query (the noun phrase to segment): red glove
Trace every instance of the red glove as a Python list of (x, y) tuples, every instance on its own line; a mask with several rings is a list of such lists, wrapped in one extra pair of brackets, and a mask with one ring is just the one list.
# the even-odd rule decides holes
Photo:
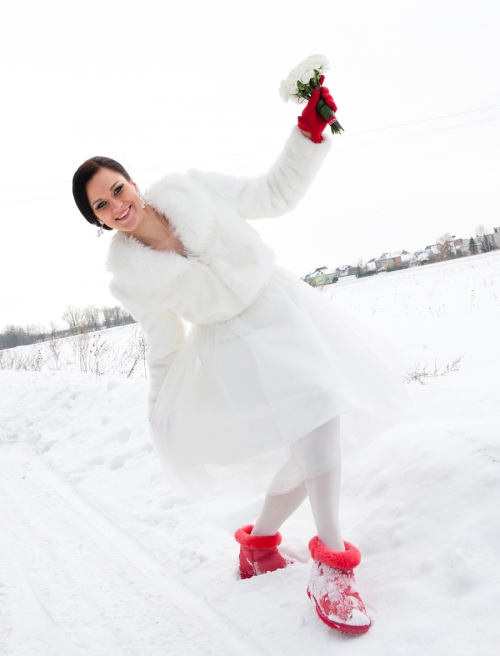
[[(320, 98), (335, 112), (338, 108), (329, 92), (328, 88), (322, 86), (315, 89), (302, 114), (298, 119), (298, 127), (305, 132), (310, 133), (313, 143), (321, 143), (322, 139), (322, 133), (328, 123), (316, 110), (316, 106)], [(323, 81), (323, 75), (320, 79), (321, 84)]]

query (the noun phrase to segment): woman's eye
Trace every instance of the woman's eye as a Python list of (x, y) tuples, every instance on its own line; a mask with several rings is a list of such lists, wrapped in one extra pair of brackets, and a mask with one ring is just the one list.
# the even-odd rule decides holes
[(114, 196), (118, 195), (122, 189), (123, 187), (123, 185), (118, 185), (114, 190)]
[(96, 207), (97, 211), (98, 210), (102, 209), (105, 205), (105, 201), (101, 201)]

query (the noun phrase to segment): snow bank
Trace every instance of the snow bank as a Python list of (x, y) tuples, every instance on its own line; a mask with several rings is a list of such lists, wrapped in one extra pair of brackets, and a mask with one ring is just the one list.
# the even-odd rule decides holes
[(342, 521), (345, 538), (359, 546), (364, 556), (356, 576), (374, 624), (365, 637), (352, 638), (333, 632), (319, 622), (305, 592), (309, 570), (307, 544), (315, 530), (307, 503), (283, 526), (283, 551), (301, 561), (291, 568), (242, 582), (237, 578), (237, 545), (230, 536), (236, 527), (255, 519), (263, 495), (242, 491), (229, 497), (198, 498), (173, 492), (163, 477), (148, 434), (146, 415), (147, 381), (141, 378), (96, 377), (68, 372), (0, 371), (0, 645), (9, 655), (82, 654), (252, 654), (293, 655), (338, 653), (377, 656), (498, 654), (500, 594), (500, 431), (499, 373), (500, 253), (365, 280), (325, 292), (346, 311), (363, 318), (421, 364), (444, 363), (464, 354), (460, 371), (410, 387), (416, 403), (406, 421), (346, 459), (343, 477)]

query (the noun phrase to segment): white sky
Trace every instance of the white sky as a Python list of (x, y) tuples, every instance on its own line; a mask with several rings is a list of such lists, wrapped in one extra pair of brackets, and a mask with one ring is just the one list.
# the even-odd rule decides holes
[[(380, 255), (383, 251), (422, 248), (446, 232), (469, 238), (479, 223), (500, 227), (500, 38), (500, 2), (484, 0), (379, 0), (297, 2), (293, 0), (211, 0), (80, 1), (4, 2), (0, 14), (0, 87), (2, 91), (0, 131), (0, 204), (2, 211), (2, 238), (0, 244), (0, 329), (10, 323), (58, 322), (66, 305), (116, 304), (108, 291), (104, 263), (110, 232), (97, 240), (95, 230), (80, 216), (72, 200), (70, 183), (74, 170), (84, 159), (97, 154), (113, 157), (125, 165), (142, 188), (161, 175), (192, 166), (247, 175), (263, 172), (276, 156), (296, 119), (297, 105), (284, 104), (277, 93), (280, 80), (304, 57), (319, 51), (332, 61), (326, 83), (339, 106), (338, 117), (345, 129), (311, 191), (293, 215), (254, 223), (277, 253), (279, 262), (301, 276), (322, 264), (332, 267)], [(398, 128), (376, 129), (473, 110), (479, 111)]]

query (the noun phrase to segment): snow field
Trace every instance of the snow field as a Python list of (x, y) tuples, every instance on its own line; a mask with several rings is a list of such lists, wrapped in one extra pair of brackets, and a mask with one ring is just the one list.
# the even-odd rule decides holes
[(283, 551), (300, 561), (291, 568), (245, 581), (237, 579), (237, 546), (230, 534), (240, 525), (255, 520), (265, 489), (247, 480), (232, 494), (201, 498), (172, 491), (162, 473), (148, 434), (146, 415), (147, 381), (141, 378), (99, 377), (62, 371), (0, 371), (0, 652), (14, 656), (104, 653), (109, 656), (137, 655), (286, 654), (420, 655), (495, 656), (499, 653), (500, 561), (500, 400), (499, 396), (500, 254), (495, 253), (325, 288), (323, 293), (350, 313), (362, 319), (420, 364), (444, 363), (464, 354), (459, 372), (409, 386), (416, 403), (404, 422), (344, 459), (342, 521), (345, 538), (361, 548), (363, 559), (356, 576), (374, 625), (363, 638), (340, 635), (320, 623), (305, 592), (309, 571), (307, 543), (315, 531), (307, 501), (283, 527)]
[(137, 324), (133, 324), (89, 333), (84, 333), (74, 336), (0, 351), (0, 369), (8, 369), (34, 371), (71, 371), (79, 373), (90, 373), (97, 376), (106, 375), (122, 375), (128, 377), (147, 377), (145, 357), (147, 347), (144, 335)]

